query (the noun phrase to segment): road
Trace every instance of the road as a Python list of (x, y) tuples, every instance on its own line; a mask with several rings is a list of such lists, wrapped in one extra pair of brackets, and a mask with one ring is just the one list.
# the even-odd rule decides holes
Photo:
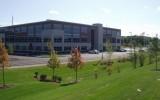
[[(14, 56), (13, 55), (9, 56), (9, 57), (11, 68), (18, 68), (38, 66), (46, 65), (49, 59), (48, 57), (40, 56), (33, 57), (19, 56)], [(87, 54), (82, 54), (82, 59), (87, 62), (87, 61), (91, 61), (100, 60), (102, 57), (102, 53), (96, 54), (89, 54), (85, 53)], [(128, 53), (126, 52), (113, 52), (112, 59), (123, 57), (127, 57), (128, 55)], [(59, 58), (62, 64), (63, 63), (67, 63), (68, 59), (71, 56), (69, 55), (60, 55)], [(108, 55), (105, 51), (103, 54), (104, 59), (105, 57), (106, 59)]]

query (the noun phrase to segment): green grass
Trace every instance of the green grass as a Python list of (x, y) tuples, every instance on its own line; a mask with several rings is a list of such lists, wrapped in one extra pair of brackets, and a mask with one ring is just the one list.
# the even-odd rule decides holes
[[(154, 65), (147, 65), (143, 67), (138, 67), (137, 69), (133, 69), (132, 65), (128, 62), (119, 64), (115, 63), (114, 66), (113, 72), (111, 76), (108, 76), (106, 70), (102, 70), (100, 64), (99, 66), (95, 66), (93, 65), (97, 62), (90, 62), (85, 64), (83, 68), (78, 71), (78, 77), (80, 81), (76, 84), (65, 86), (61, 86), (60, 84), (52, 83), (39, 82), (33, 78), (34, 72), (38, 71), (39, 73), (46, 74), (50, 77), (52, 75), (52, 71), (48, 68), (46, 67), (30, 68), (14, 69), (10, 69), (6, 70), (6, 79), (7, 83), (12, 87), (5, 89), (0, 89), (0, 100), (160, 100), (160, 81), (156, 80), (160, 78), (160, 72), (156, 72), (151, 70), (154, 68)], [(67, 83), (75, 79), (74, 75), (75, 75), (74, 71), (68, 68), (63, 65), (62, 67), (56, 70), (56, 74), (62, 77), (64, 79), (63, 80), (62, 84)], [(95, 67), (98, 67), (98, 79), (94, 79), (94, 71)], [(116, 68), (117, 65), (120, 66), (121, 72), (122, 73), (117, 73)], [(141, 89), (142, 91), (141, 93), (137, 93), (137, 89)], [(0, 71), (0, 75), (3, 74)], [(0, 80), (1, 79), (3, 78), (0, 76)]]

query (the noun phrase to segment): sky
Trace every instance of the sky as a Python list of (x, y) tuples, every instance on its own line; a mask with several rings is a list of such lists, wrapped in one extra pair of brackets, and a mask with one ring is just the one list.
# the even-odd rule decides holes
[(118, 28), (122, 30), (122, 35), (126, 36), (129, 35), (141, 35), (144, 31), (146, 36), (156, 36), (156, 34), (160, 34), (160, 0), (0, 0), (0, 26), (4, 26), (11, 25), (12, 19), (12, 15), (14, 19), (14, 24), (18, 24), (32, 22), (43, 21), (47, 19), (59, 20), (64, 21), (82, 23), (87, 24), (102, 23), (104, 27), (109, 27)]

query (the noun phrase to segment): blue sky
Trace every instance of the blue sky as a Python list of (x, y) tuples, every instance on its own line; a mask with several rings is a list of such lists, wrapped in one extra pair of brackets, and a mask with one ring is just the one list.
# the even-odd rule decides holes
[(48, 19), (60, 20), (72, 22), (76, 22), (88, 24), (98, 23), (102, 23), (105, 26), (109, 27), (113, 27), (122, 29), (122, 35), (130, 35), (129, 32), (131, 32), (138, 35), (143, 32), (146, 32), (146, 35), (151, 36), (155, 36), (155, 34), (160, 33), (160, 0), (0, 0), (0, 25), (4, 26), (7, 25), (11, 25), (11, 17), (14, 16), (14, 24), (24, 23), (29, 22), (33, 22), (40, 21)]

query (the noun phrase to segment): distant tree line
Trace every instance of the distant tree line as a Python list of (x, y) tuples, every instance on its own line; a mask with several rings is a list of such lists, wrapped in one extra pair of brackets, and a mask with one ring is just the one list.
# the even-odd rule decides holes
[[(152, 37), (140, 36), (135, 36), (137, 35), (133, 36), (122, 36), (122, 44), (123, 46), (127, 46), (127, 47), (131, 45), (129, 44), (133, 41), (136, 43), (134, 44), (138, 44), (144, 47), (145, 45), (145, 47), (148, 46), (153, 39)], [(160, 40), (159, 39), (159, 41), (160, 41)]]

